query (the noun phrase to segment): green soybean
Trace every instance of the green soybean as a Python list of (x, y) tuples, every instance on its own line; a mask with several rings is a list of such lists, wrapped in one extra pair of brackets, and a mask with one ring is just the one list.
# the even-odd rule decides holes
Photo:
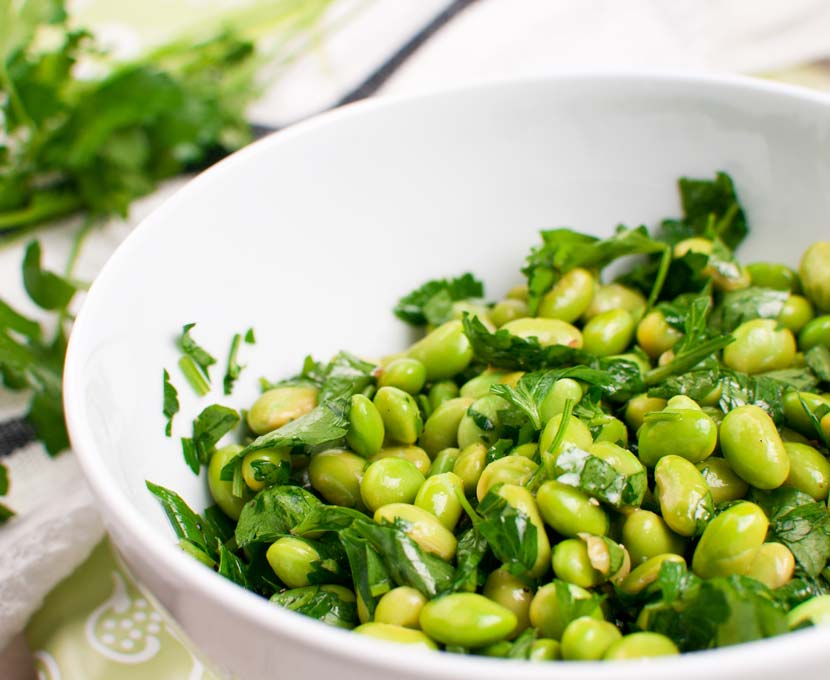
[(464, 487), (462, 479), (452, 472), (445, 472), (426, 479), (418, 491), (413, 504), (431, 513), (440, 521), (443, 526), (452, 531), (455, 527), (463, 511), (462, 507), (457, 495), (458, 491), (463, 493)]
[(790, 295), (785, 302), (778, 317), (778, 322), (786, 328), (796, 334), (800, 332), (804, 327), (814, 316), (814, 310), (810, 302), (805, 297), (797, 295)]
[(635, 321), (631, 314), (623, 309), (614, 309), (594, 315), (582, 329), (583, 343), (583, 349), (592, 354), (603, 357), (621, 353), (629, 346), (633, 337), (635, 328)]
[(212, 455), (209, 461), (207, 474), (209, 491), (215, 502), (226, 515), (237, 521), (245, 503), (250, 499), (250, 494), (246, 488), (246, 493), (240, 497), (233, 494), (233, 482), (221, 480), (221, 470), (243, 450), (243, 446), (232, 444), (216, 450)]
[(431, 467), (431, 462), (429, 457), (423, 449), (417, 446), (407, 445), (403, 446), (388, 446), (384, 447), (376, 454), (369, 459), (370, 463), (387, 458), (397, 458), (406, 460), (413, 464), (420, 473), (425, 476), (429, 471)]
[(349, 420), (350, 424), (347, 436), (347, 442), (352, 450), (364, 457), (370, 457), (375, 454), (381, 449), (385, 435), (384, 423), (380, 413), (374, 403), (361, 393), (352, 396), (350, 403)]
[(825, 313), (830, 312), (830, 241), (815, 242), (804, 252), (799, 267), (799, 275), (805, 294), (820, 312)]
[(655, 359), (665, 352), (673, 348), (682, 336), (681, 332), (669, 324), (662, 312), (655, 310), (645, 315), (638, 325), (636, 331), (636, 338), (639, 345), (648, 356)]
[(460, 450), (456, 447), (449, 447), (438, 452), (433, 461), (428, 472), (427, 477), (428, 477), (452, 471), (456, 460), (460, 454)]
[(562, 345), (575, 348), (582, 348), (582, 333), (574, 326), (569, 323), (557, 319), (537, 318), (526, 318), (514, 320), (501, 327), (513, 335), (523, 338), (536, 338), (542, 346)]
[(701, 462), (713, 453), (717, 444), (718, 428), (714, 421), (699, 409), (677, 408), (668, 405), (664, 410), (646, 415), (642, 426), (638, 431), (638, 457), (647, 467), (653, 467), (664, 455), (677, 455), (693, 463)]
[(498, 484), (511, 484), (524, 485), (538, 469), (538, 465), (528, 458), (521, 456), (514, 456), (510, 455), (493, 461), (484, 468), (476, 486), (476, 495), (479, 501), (483, 499), (491, 488)]
[(274, 572), (284, 584), (290, 588), (297, 588), (310, 585), (309, 577), (314, 574), (315, 578), (319, 579), (329, 573), (332, 580), (337, 580), (340, 571), (338, 567), (333, 571), (322, 566), (331, 563), (330, 559), (323, 561), (318, 550), (310, 540), (287, 536), (279, 539), (270, 546), (266, 552), (266, 559)]
[(672, 530), (661, 516), (648, 510), (634, 509), (628, 515), (623, 522), (622, 531), (622, 542), (629, 553), (632, 565), (636, 566), (658, 555), (670, 553), (681, 555), (685, 553), (686, 540)]
[(582, 319), (586, 322), (597, 315), (604, 312), (617, 309), (623, 309), (637, 316), (646, 308), (646, 299), (642, 294), (635, 290), (620, 284), (612, 283), (597, 286), (591, 303), (582, 315)]
[(428, 399), (430, 407), (430, 412), (432, 413), (444, 402), (459, 396), (459, 389), (456, 383), (451, 380), (440, 380), (431, 386), (428, 393)]
[(776, 488), (782, 485), (789, 475), (790, 463), (783, 443), (770, 416), (758, 406), (748, 405), (733, 409), (724, 418), (721, 424), (719, 433), (721, 448), (724, 456), (734, 471), (749, 484), (757, 488), (766, 490)]
[(794, 292), (798, 292), (801, 286), (796, 272), (789, 267), (780, 263), (760, 262), (747, 264), (746, 269), (750, 276), (752, 286), (767, 288), (771, 288), (775, 290)]
[(449, 561), (454, 557), (457, 545), (457, 540), (451, 531), (443, 526), (435, 516), (428, 511), (414, 505), (401, 503), (392, 503), (379, 507), (374, 514), (374, 519), (376, 523), (393, 522), (397, 519), (402, 519), (406, 524), (406, 534), (425, 551), (432, 553), (445, 560)]
[(576, 321), (586, 310), (593, 299), (596, 282), (593, 275), (584, 268), (574, 268), (562, 276), (554, 285), (552, 289), (545, 294), (540, 302), (537, 312), (538, 317), (558, 319), (570, 323)]
[(715, 505), (744, 498), (749, 490), (749, 485), (737, 475), (726, 460), (722, 458), (711, 457), (696, 465), (708, 487)]
[(790, 461), (790, 472), (784, 484), (797, 489), (811, 496), (817, 501), (826, 501), (830, 492), (830, 461), (812, 446), (798, 443), (783, 443)]
[(426, 597), (417, 590), (408, 586), (401, 586), (391, 590), (382, 596), (376, 605), (374, 617), (375, 622), (395, 625), (413, 629), (419, 629), (420, 625), (419, 619), (421, 610), (427, 601)]
[(364, 508), (360, 491), (360, 487), (367, 461), (363, 458), (349, 451), (338, 449), (333, 449), (314, 454), (311, 458), (308, 469), (311, 486), (330, 503), (343, 507)]
[(492, 307), (490, 311), (490, 319), (497, 329), (498, 328), (511, 321), (529, 316), (529, 309), (527, 301), (508, 298), (499, 302)]
[(830, 346), (830, 315), (825, 314), (814, 318), (806, 323), (800, 331), (798, 338), (798, 346), (800, 350), (805, 352), (817, 346)]
[(473, 357), (473, 351), (469, 341), (463, 330), (461, 321), (451, 320), (438, 327), (411, 347), (408, 352), (408, 356), (417, 359), (424, 365), (428, 382), (450, 378), (466, 369)]
[(679, 655), (679, 650), (672, 640), (664, 635), (652, 632), (637, 632), (626, 635), (609, 646), (604, 655), (604, 660), (624, 660)]
[(256, 493), (267, 486), (272, 485), (279, 476), (279, 470), (284, 469), (291, 469), (291, 460), (290, 449), (286, 447), (262, 449), (248, 453), (243, 459), (242, 466), (242, 475), (247, 487)]
[[(592, 596), (590, 592), (579, 586), (561, 580), (557, 580), (540, 587), (534, 595), (529, 608), (529, 620), (531, 625), (538, 630), (546, 637), (555, 640), (560, 640), (565, 629), (572, 620), (574, 608), (565, 605), (571, 600), (589, 600)], [(599, 600), (594, 600), (595, 606), (583, 614), (601, 621), (604, 617)]]
[(406, 627), (387, 623), (377, 622), (367, 622), (355, 627), (354, 632), (374, 638), (396, 643), (409, 645), (434, 650), (438, 649), (436, 643), (421, 631)]
[(536, 498), (540, 513), (546, 523), (563, 536), (575, 539), (579, 533), (585, 532), (595, 535), (608, 535), (610, 524), (608, 514), (597, 502), (580, 490), (554, 480), (549, 480), (539, 487)]
[(525, 581), (512, 574), (506, 567), (500, 567), (489, 574), (483, 588), (482, 594), (489, 599), (512, 611), (516, 618), (517, 624), (506, 639), (513, 639), (530, 625), (529, 616), (530, 605), (533, 598), (533, 591)]
[(604, 583), (607, 579), (601, 572), (594, 568), (591, 562), (586, 544), (580, 539), (566, 539), (557, 544), (553, 550), (552, 566), (555, 576), (562, 580), (584, 588), (590, 588)]
[(579, 402), (583, 395), (583, 387), (576, 381), (569, 378), (563, 378), (556, 381), (548, 393), (543, 400), (539, 409), (542, 423), (546, 423), (554, 416), (562, 413), (568, 400), (570, 400), (575, 404)]
[(787, 617), (787, 623), (791, 629), (797, 628), (807, 623), (817, 626), (830, 626), (830, 595), (816, 596), (804, 602), (791, 610)]
[(423, 607), (420, 616), (421, 629), (430, 637), (443, 644), (474, 648), (486, 646), (506, 639), (516, 627), (517, 618), (513, 612), (480, 594), (472, 593), (454, 593), (432, 600)]
[(732, 333), (736, 340), (723, 350), (723, 362), (729, 368), (750, 374), (784, 369), (791, 366), (795, 357), (796, 345), (794, 335), (788, 328), (780, 328), (774, 319), (753, 319), (738, 326)]
[(509, 407), (508, 402), (496, 395), (488, 395), (473, 402), (459, 421), (457, 435), (458, 444), (462, 449), (474, 443), (483, 443), (490, 445), (494, 443), (498, 436), (499, 412)]
[(561, 643), (561, 652), (564, 660), (579, 661), (601, 660), (611, 645), (622, 638), (622, 634), (615, 624), (605, 621), (601, 621), (588, 617), (582, 617), (571, 622), (563, 633)]
[(441, 450), (456, 446), (458, 442), (458, 428), (461, 421), (468, 409), (473, 403), (473, 399), (460, 397), (446, 400), (437, 406), (425, 423), (420, 439), (420, 444), (432, 458)]
[(361, 497), (366, 507), (372, 511), (390, 503), (412, 503), (425, 480), (424, 476), (410, 461), (403, 459), (390, 457), (375, 461), (366, 468), (360, 486)]
[(669, 553), (654, 556), (648, 559), (634, 568), (622, 581), (619, 586), (622, 591), (629, 595), (635, 595), (641, 592), (654, 583), (657, 579), (664, 562), (686, 563), (682, 556), (673, 553)]
[(421, 391), (426, 381), (426, 370), (423, 364), (417, 358), (403, 357), (394, 360), (382, 368), (377, 377), (377, 383), (379, 387), (395, 387), (413, 395)]
[(708, 524), (694, 552), (692, 566), (693, 572), (702, 578), (709, 578), (746, 573), (754, 558), (757, 550), (764, 542), (768, 527), (768, 520), (761, 508), (751, 502), (740, 502), (723, 511)]
[(374, 396), (373, 402), (381, 416), (387, 437), (393, 441), (404, 444), (413, 444), (418, 440), (423, 428), (423, 423), (418, 405), (411, 395), (395, 387), (381, 387)]
[(481, 443), (473, 443), (462, 449), (457, 457), (453, 466), (452, 471), (461, 478), (464, 486), (464, 491), (466, 495), (470, 495), (474, 492), (486, 464), (487, 446)]
[(686, 459), (675, 455), (669, 455), (660, 459), (655, 468), (655, 496), (659, 502), (663, 519), (670, 528), (679, 535), (688, 537), (700, 534), (714, 513), (714, 504), (707, 485), (698, 469)]
[(247, 421), (250, 428), (257, 434), (262, 435), (279, 428), (291, 421), (311, 411), (317, 404), (317, 389), (313, 387), (299, 386), (284, 386), (271, 389), (263, 393), (253, 404), (247, 414)]
[(570, 416), (565, 426), (564, 433), (559, 445), (555, 451), (549, 450), (556, 437), (562, 422), (562, 413), (552, 417), (548, 422), (540, 435), (539, 446), (543, 461), (547, 461), (549, 456), (553, 461), (569, 444), (586, 451), (594, 442), (589, 428), (575, 416)]
[(645, 393), (633, 397), (626, 405), (624, 417), (627, 424), (632, 430), (636, 431), (643, 425), (645, 417), (648, 413), (664, 410), (667, 403), (665, 399), (654, 397), (650, 397)]
[(761, 582), (769, 588), (773, 590), (781, 587), (790, 581), (793, 575), (795, 567), (795, 559), (791, 551), (782, 544), (774, 542), (767, 542), (758, 547), (744, 575)]
[(536, 501), (530, 491), (523, 486), (512, 484), (504, 484), (497, 488), (496, 493), (503, 498), (512, 507), (528, 517), (536, 529), (536, 560), (529, 572), (529, 576), (533, 578), (539, 578), (545, 574), (550, 567), (551, 553), (550, 543)]

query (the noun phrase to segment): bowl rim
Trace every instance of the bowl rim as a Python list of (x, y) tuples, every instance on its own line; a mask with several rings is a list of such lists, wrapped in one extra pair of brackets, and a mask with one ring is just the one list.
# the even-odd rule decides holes
[(63, 397), (70, 442), (99, 508), (106, 508), (108, 520), (134, 539), (165, 572), (189, 584), (209, 599), (271, 633), (332, 655), (391, 672), (405, 664), (419, 668), (420, 674), (444, 676), (474, 673), (483, 678), (501, 678), (506, 671), (528, 678), (554, 677), (560, 668), (564, 677), (598, 680), (630, 668), (637, 676), (691, 678), (706, 672), (718, 677), (731, 666), (746, 675), (769, 670), (771, 663), (782, 668), (811, 650), (827, 655), (830, 629), (811, 628), (763, 640), (682, 655), (683, 663), (672, 657), (649, 659), (647, 666), (635, 661), (529, 664), (525, 661), (450, 654), (429, 654), (400, 645), (378, 644), (377, 640), (342, 630), (270, 604), (267, 600), (238, 586), (205, 567), (179, 549), (174, 540), (165, 540), (127, 499), (117, 492), (117, 483), (97, 461), (104, 458), (89, 427), (83, 394), (82, 358), (94, 335), (91, 329), (100, 289), (104, 288), (111, 273), (130, 259), (133, 250), (175, 205), (188, 201), (193, 189), (249, 162), (290, 140), (354, 117), (443, 97), (464, 97), (471, 94), (503, 91), (515, 87), (559, 88), (582, 84), (675, 86), (704, 94), (726, 91), (785, 99), (830, 110), (830, 93), (738, 75), (647, 69), (623, 70), (590, 68), (554, 72), (541, 76), (499, 78), (412, 94), (382, 95), (330, 110), (269, 135), (237, 151), (190, 180), (137, 225), (106, 262), (87, 293), (69, 339), (63, 378)]

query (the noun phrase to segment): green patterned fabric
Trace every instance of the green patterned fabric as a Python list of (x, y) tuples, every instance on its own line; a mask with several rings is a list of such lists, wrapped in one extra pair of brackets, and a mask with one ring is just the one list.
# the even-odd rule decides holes
[(86, 562), (47, 596), (40, 610), (31, 620), (26, 630), (26, 637), (34, 658), (39, 680), (200, 680), (218, 680), (219, 676), (207, 670), (205, 662), (196, 656), (192, 645), (153, 599), (139, 589), (106, 540), (97, 546)]

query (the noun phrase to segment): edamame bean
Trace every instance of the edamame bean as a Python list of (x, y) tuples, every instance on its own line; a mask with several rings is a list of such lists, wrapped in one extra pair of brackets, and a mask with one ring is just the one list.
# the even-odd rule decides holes
[(533, 661), (552, 661), (561, 659), (561, 646), (559, 642), (555, 640), (542, 638), (538, 638), (531, 643), (531, 648), (528, 660)]
[(813, 597), (794, 608), (788, 613), (787, 620), (788, 626), (792, 629), (798, 628), (807, 623), (817, 626), (830, 626), (830, 595), (822, 595)]
[(427, 477), (428, 477), (452, 471), (455, 463), (460, 453), (460, 449), (453, 447), (449, 447), (440, 451), (432, 462)]
[[(556, 640), (560, 640), (563, 632), (572, 619), (573, 608), (562, 606), (572, 600), (589, 600), (592, 596), (590, 592), (576, 585), (560, 580), (554, 580), (553, 582), (542, 586), (538, 589), (531, 602), (529, 612), (529, 620), (531, 625), (536, 628), (546, 637)], [(583, 614), (599, 620), (604, 619), (599, 600), (595, 600), (595, 607)], [(557, 594), (557, 590), (563, 591)]]
[(540, 302), (537, 313), (539, 317), (558, 319), (570, 323), (578, 319), (587, 309), (594, 297), (595, 279), (590, 272), (582, 268), (574, 268), (562, 276), (554, 285), (552, 289), (545, 294)]
[(677, 455), (693, 463), (701, 462), (713, 453), (717, 444), (718, 429), (714, 421), (699, 409), (677, 408), (668, 405), (663, 411), (649, 413), (645, 416), (643, 425), (638, 429), (638, 457), (646, 466), (653, 467), (664, 455)]
[(515, 628), (506, 638), (513, 639), (529, 626), (529, 611), (531, 602), (533, 598), (533, 592), (526, 582), (511, 574), (506, 567), (500, 567), (489, 574), (483, 589), (483, 595), (513, 612), (517, 621)]
[(496, 460), (485, 467), (479, 479), (476, 489), (476, 496), (480, 502), (492, 487), (498, 484), (509, 484), (524, 485), (538, 468), (537, 464), (528, 458), (510, 455)]
[(563, 345), (575, 348), (582, 348), (582, 334), (576, 327), (566, 322), (557, 319), (535, 318), (524, 318), (509, 322), (501, 328), (516, 336), (527, 339), (533, 337), (543, 346)]
[(773, 590), (782, 586), (789, 582), (793, 575), (795, 567), (795, 560), (793, 555), (787, 547), (779, 543), (772, 542), (762, 544), (756, 551), (754, 557), (750, 563), (745, 575), (764, 583), (767, 587)]
[(817, 346), (830, 346), (830, 315), (822, 315), (814, 318), (806, 323), (799, 333), (798, 340), (798, 346), (800, 350), (805, 352)]
[(347, 442), (352, 450), (362, 456), (367, 458), (372, 456), (380, 450), (385, 436), (385, 429), (383, 420), (380, 413), (374, 403), (362, 394), (356, 394), (351, 397), (349, 416), (350, 425), (347, 437)]
[(367, 461), (363, 458), (349, 451), (338, 449), (332, 449), (312, 455), (308, 470), (311, 486), (330, 503), (345, 507), (364, 508), (360, 491), (360, 487)]
[(550, 456), (554, 460), (569, 444), (586, 451), (594, 443), (589, 428), (580, 420), (574, 416), (570, 416), (566, 425), (561, 442), (555, 451), (549, 451), (562, 422), (562, 413), (552, 416), (540, 435), (539, 446), (543, 461), (547, 461)]
[(253, 404), (247, 414), (247, 421), (250, 428), (258, 435), (266, 434), (311, 411), (317, 404), (317, 389), (313, 387), (299, 386), (284, 386), (271, 389), (263, 393)]
[(505, 297), (509, 299), (513, 299), (522, 300), (527, 302), (529, 298), (529, 290), (527, 284), (518, 284), (514, 286), (506, 293)]
[(459, 421), (457, 437), (459, 446), (463, 449), (471, 444), (483, 442), (489, 445), (493, 444), (498, 437), (499, 411), (509, 408), (508, 403), (502, 398), (496, 395), (488, 395), (473, 402)]
[(402, 626), (379, 622), (366, 622), (354, 628), (354, 632), (374, 638), (396, 643), (409, 645), (417, 647), (422, 647), (426, 649), (437, 650), (438, 646), (423, 632)]
[(421, 391), (426, 381), (426, 370), (423, 364), (415, 358), (403, 357), (394, 360), (380, 370), (377, 379), (378, 388), (387, 386), (394, 387), (413, 395)]
[(659, 503), (664, 521), (677, 534), (688, 537), (700, 534), (714, 513), (714, 506), (710, 492), (701, 474), (693, 464), (681, 456), (670, 455), (660, 458), (655, 468), (655, 495)]
[(633, 289), (617, 283), (598, 285), (591, 303), (582, 315), (582, 320), (586, 322), (598, 314), (615, 309), (622, 309), (633, 314), (637, 319), (646, 305), (646, 299), (642, 294)]
[(551, 550), (549, 540), (536, 502), (533, 496), (527, 488), (513, 484), (504, 484), (496, 489), (496, 493), (504, 499), (513, 508), (527, 516), (536, 529), (536, 560), (528, 575), (533, 578), (539, 578), (546, 573), (549, 568), (551, 560)]
[(408, 352), (408, 356), (417, 359), (424, 365), (428, 382), (450, 378), (466, 369), (472, 359), (473, 351), (469, 341), (463, 330), (462, 322), (458, 320), (451, 320), (438, 327), (411, 347)]
[(594, 434), (595, 442), (607, 442), (618, 445), (623, 448), (627, 448), (628, 444), (628, 430), (624, 423), (618, 419), (612, 416), (605, 416), (600, 420), (595, 419), (592, 422), (592, 430)]
[(339, 580), (343, 576), (341, 568), (333, 560), (323, 559), (318, 549), (312, 541), (295, 537), (287, 536), (279, 539), (270, 546), (266, 552), (266, 558), (273, 571), (284, 584), (290, 588), (298, 588), (310, 585), (309, 576), (313, 573), (316, 579), (320, 579), (328, 573), (333, 581)]
[(411, 395), (395, 387), (382, 387), (376, 392), (373, 402), (381, 415), (387, 437), (393, 441), (403, 444), (414, 444), (422, 432), (423, 424), (418, 405)]
[(645, 416), (649, 413), (663, 410), (667, 404), (666, 400), (661, 398), (650, 397), (645, 393), (636, 396), (631, 399), (626, 406), (624, 418), (627, 424), (632, 430), (637, 431), (643, 424)]
[(456, 446), (458, 442), (458, 432), (459, 424), (469, 408), (473, 403), (473, 399), (467, 398), (454, 398), (445, 401), (436, 408), (425, 423), (419, 443), (432, 458), (441, 450)]
[(546, 423), (554, 416), (563, 412), (567, 401), (570, 400), (575, 404), (581, 400), (583, 395), (583, 387), (576, 381), (569, 378), (562, 378), (555, 382), (548, 393), (543, 400), (539, 410), (542, 422)]
[(628, 551), (633, 566), (636, 566), (655, 556), (668, 553), (683, 555), (685, 551), (686, 541), (679, 535), (673, 532), (662, 517), (655, 513), (641, 509), (633, 509), (623, 521), (622, 532), (622, 543)]
[(652, 632), (637, 632), (626, 635), (609, 646), (602, 659), (609, 660), (625, 660), (677, 655), (679, 650), (672, 640), (664, 635)]
[(397, 458), (406, 460), (413, 464), (422, 475), (426, 475), (429, 471), (431, 467), (431, 462), (429, 457), (423, 449), (417, 446), (389, 446), (381, 449), (379, 452), (369, 459), (370, 463), (387, 458)]
[(800, 291), (800, 282), (795, 271), (785, 265), (779, 263), (761, 262), (747, 264), (746, 269), (750, 276), (752, 286), (767, 288), (783, 291), (796, 292)]
[(579, 533), (586, 532), (595, 535), (607, 535), (610, 527), (609, 518), (605, 510), (594, 500), (580, 490), (554, 480), (550, 480), (543, 483), (538, 489), (536, 499), (539, 510), (545, 522), (561, 535), (570, 538), (576, 538)]
[(462, 449), (455, 461), (452, 471), (462, 479), (465, 494), (470, 495), (475, 491), (477, 484), (486, 464), (487, 447), (481, 443), (473, 443)]
[(458, 490), (463, 494), (464, 487), (463, 482), (459, 476), (451, 472), (445, 472), (428, 478), (420, 487), (414, 501), (415, 505), (435, 515), (444, 527), (453, 531), (463, 511), (461, 504), (457, 496)]
[(590, 588), (602, 584), (607, 580), (606, 576), (592, 566), (586, 543), (578, 539), (566, 539), (554, 546), (552, 563), (554, 574), (562, 580), (584, 588)]
[(803, 254), (799, 267), (799, 275), (805, 293), (819, 312), (826, 313), (830, 312), (830, 242), (825, 241), (813, 243)]
[(407, 524), (406, 533), (422, 550), (432, 553), (445, 560), (449, 561), (454, 557), (457, 545), (457, 541), (454, 535), (440, 523), (438, 519), (428, 511), (414, 505), (399, 503), (392, 503), (379, 507), (374, 514), (374, 521), (381, 524), (383, 521), (392, 522), (396, 519), (402, 519)]
[(508, 298), (499, 302), (493, 306), (490, 311), (490, 318), (495, 327), (499, 328), (505, 324), (516, 319), (529, 317), (529, 309), (527, 301)]
[(768, 527), (768, 520), (761, 508), (751, 502), (740, 502), (723, 511), (707, 525), (694, 552), (692, 566), (694, 573), (702, 578), (709, 578), (746, 573), (754, 558), (757, 550), (764, 542)]
[(790, 463), (785, 447), (770, 416), (759, 407), (752, 405), (737, 407), (729, 412), (722, 421), (719, 434), (722, 452), (732, 468), (739, 476), (751, 485), (764, 490), (772, 489), (782, 485), (789, 475)]
[(587, 617), (581, 617), (571, 622), (563, 633), (561, 643), (561, 652), (564, 660), (577, 661), (588, 661), (601, 659), (614, 642), (622, 639), (622, 634), (615, 624), (605, 621), (600, 621)]
[(790, 472), (784, 484), (799, 490), (811, 496), (817, 501), (826, 501), (830, 492), (830, 461), (817, 450), (809, 445), (797, 443), (784, 443), (790, 463)]
[(291, 461), (290, 448), (283, 447), (281, 448), (262, 449), (248, 453), (243, 459), (242, 466), (242, 476), (248, 488), (255, 492), (259, 491), (266, 487), (274, 484), (281, 479), (285, 479), (285, 474), (291, 470)]
[(391, 590), (382, 596), (376, 605), (374, 617), (375, 622), (395, 625), (418, 630), (420, 626), (419, 619), (421, 610), (427, 601), (426, 597), (417, 590), (408, 586), (401, 586)]
[(433, 384), (430, 389), (428, 394), (428, 398), (432, 414), (436, 411), (440, 405), (449, 400), (459, 396), (459, 389), (455, 382), (448, 380), (441, 380)]
[(506, 371), (492, 370), (488, 369), (467, 381), (460, 389), (460, 396), (474, 400), (479, 399), (489, 394), (491, 385), (500, 384), (510, 373)]
[(619, 586), (622, 591), (629, 595), (635, 595), (641, 592), (654, 583), (657, 579), (664, 562), (686, 563), (682, 556), (672, 553), (653, 556), (634, 568), (623, 580)]
[(378, 460), (370, 464), (365, 470), (360, 486), (361, 497), (365, 505), (370, 511), (374, 511), (382, 506), (392, 503), (412, 503), (425, 479), (423, 474), (410, 462), (404, 459), (390, 457)]
[(799, 332), (814, 316), (814, 311), (812, 305), (805, 297), (797, 295), (790, 295), (784, 304), (778, 318), (778, 322), (795, 334)]
[(635, 323), (630, 313), (623, 309), (614, 309), (594, 315), (582, 328), (583, 347), (587, 352), (601, 357), (618, 354), (628, 347), (634, 335)]
[(430, 601), (423, 607), (420, 617), (421, 628), (427, 635), (443, 644), (474, 648), (486, 646), (506, 639), (517, 626), (517, 616), (508, 609), (482, 595), (474, 593), (453, 593)]
[(711, 457), (696, 465), (708, 487), (715, 505), (744, 498), (749, 489), (749, 485), (734, 472), (728, 462), (724, 458)]
[(209, 461), (207, 474), (209, 491), (215, 502), (226, 515), (232, 519), (238, 520), (242, 509), (251, 496), (250, 492), (246, 488), (244, 496), (240, 497), (233, 494), (233, 481), (225, 481), (221, 479), (222, 468), (240, 453), (244, 447), (233, 444), (217, 449), (212, 455)]
[(723, 350), (723, 361), (726, 366), (735, 370), (751, 374), (788, 368), (795, 359), (796, 347), (795, 338), (788, 328), (779, 328), (777, 322), (771, 319), (753, 319), (738, 326), (732, 333), (736, 340)]

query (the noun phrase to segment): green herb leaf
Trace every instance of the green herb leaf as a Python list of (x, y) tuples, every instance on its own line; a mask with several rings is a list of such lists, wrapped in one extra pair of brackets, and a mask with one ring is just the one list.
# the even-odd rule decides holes
[(616, 508), (627, 506), (640, 507), (647, 487), (646, 469), (642, 470), (630, 475), (623, 474), (606, 461), (574, 446), (569, 446), (563, 450), (556, 459), (554, 467), (555, 479), (561, 483), (581, 490), (588, 495)]
[(170, 438), (172, 431), (172, 424), (173, 418), (180, 408), (179, 404), (177, 391), (170, 381), (170, 376), (167, 370), (163, 369), (163, 414), (166, 419), (165, 435)]
[(197, 452), (195, 444), (193, 439), (188, 437), (181, 437), (182, 454), (185, 462), (192, 471), (193, 473), (198, 475), (201, 467), (201, 461)]
[(357, 607), (355, 602), (343, 600), (336, 590), (317, 585), (303, 587), (287, 590), (273, 595), (270, 601), (283, 607), (340, 628), (351, 629), (358, 625)]
[(178, 365), (182, 373), (196, 394), (200, 396), (206, 396), (210, 390), (210, 385), (202, 373), (195, 361), (189, 355), (184, 355), (178, 360)]
[(244, 342), (251, 345), (256, 344), (256, 340), (253, 328), (249, 328), (246, 332), (244, 338)]
[[(812, 348), (805, 353), (805, 360), (807, 365), (822, 382), (830, 383), (830, 347), (819, 345)], [(810, 388), (801, 388), (805, 390)]]
[(743, 323), (755, 319), (777, 319), (781, 312), (789, 296), (789, 292), (757, 287), (750, 287), (741, 290), (726, 292), (712, 316), (712, 325), (726, 333), (730, 333)]
[(416, 326), (422, 326), (427, 324), (440, 325), (452, 318), (452, 302), (473, 298), (481, 298), (484, 294), (484, 285), (470, 273), (466, 273), (456, 278), (431, 280), (421, 286), (400, 299), (394, 309), (394, 313), (399, 319)]
[(435, 555), (424, 551), (406, 533), (407, 524), (401, 520), (396, 520), (394, 524), (378, 525), (368, 520), (357, 520), (351, 528), (368, 541), (381, 557), (388, 573), (397, 585), (411, 586), (430, 599), (436, 597), (438, 593), (446, 591), (452, 581), (454, 570), (452, 566)]
[(61, 310), (66, 308), (71, 301), (77, 289), (75, 285), (63, 278), (51, 272), (41, 269), (41, 250), (39, 242), (31, 241), (26, 248), (23, 263), (23, 280), (24, 286), (30, 298), (40, 307), (47, 310)]
[(476, 527), (478, 531), (486, 540), (496, 557), (515, 575), (525, 575), (533, 569), (538, 555), (537, 530), (530, 517), (511, 505), (493, 489), (484, 497), (477, 509), (482, 518)]
[(24, 316), (15, 310), (2, 300), (0, 300), (0, 329), (13, 331), (21, 335), (30, 341), (37, 342), (41, 341), (42, 331), (40, 325), (36, 322)]
[(0, 463), (0, 496), (4, 496), (8, 494), (9, 484), (8, 469), (4, 464)]
[(209, 555), (216, 556), (216, 550), (217, 538), (208, 524), (194, 511), (188, 505), (177, 493), (146, 480), (146, 485), (149, 491), (155, 495), (160, 502), (170, 522), (179, 538), (188, 540)]
[(209, 383), (210, 378), (209, 373), (209, 367), (216, 363), (216, 359), (197, 343), (192, 337), (190, 332), (196, 323), (190, 323), (183, 326), (182, 333), (178, 341), (181, 351), (197, 365), (205, 378)]
[(243, 507), (235, 532), (237, 545), (241, 548), (257, 543), (272, 543), (282, 536), (289, 535), (292, 529), (300, 524), (322, 502), (312, 494), (300, 487), (292, 486), (277, 486), (264, 489)]
[(471, 526), (459, 537), (456, 552), (456, 560), (457, 566), (451, 582), (445, 592), (455, 592), (461, 590), (467, 590), (470, 586), (474, 590), (479, 584), (479, 566), (489, 548), (488, 540), (477, 530), (476, 526)]
[(244, 367), (239, 364), (237, 358), (238, 351), (241, 338), (241, 334), (235, 334), (232, 339), (227, 362), (227, 367), (223, 382), (224, 395), (231, 395), (233, 387), (241, 372)]
[(0, 502), (0, 526), (6, 522), (15, 515), (14, 511), (5, 505)]
[(728, 174), (719, 171), (714, 180), (681, 178), (678, 183), (684, 215), (684, 223), (690, 231), (688, 236), (716, 236), (731, 250), (735, 250), (749, 232), (745, 215), (737, 197), (732, 180)]
[(362, 534), (355, 527), (350, 527), (338, 533), (339, 539), (346, 555), (356, 592), (364, 603), (370, 616), (373, 618), (378, 599), (393, 587), (392, 579), (383, 559), (378, 552)]
[(219, 404), (212, 404), (202, 410), (193, 422), (193, 443), (198, 460), (201, 464), (206, 465), (215, 446), (221, 438), (237, 425), (240, 419), (239, 413), (233, 409)]
[(219, 550), (219, 564), (218, 573), (228, 579), (244, 588), (248, 588), (249, 584), (246, 573), (247, 571), (246, 566), (242, 560), (227, 549), (224, 545), (220, 545)]
[(366, 515), (360, 511), (345, 507), (322, 504), (313, 508), (309, 514), (298, 525), (293, 528), (291, 533), (298, 536), (305, 536), (316, 535), (322, 532), (329, 531), (339, 532), (351, 526), (355, 520), (365, 519)]

